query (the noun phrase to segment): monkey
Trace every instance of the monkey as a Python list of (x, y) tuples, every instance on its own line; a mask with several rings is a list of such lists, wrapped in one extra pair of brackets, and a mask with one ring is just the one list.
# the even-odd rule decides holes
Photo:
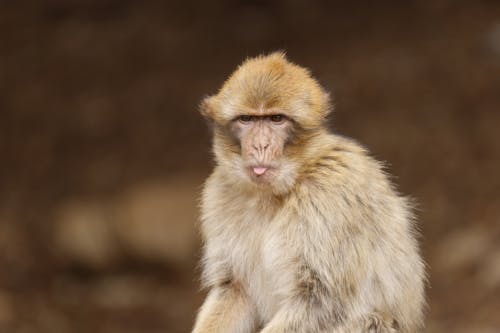
[(216, 94), (204, 98), (200, 105), (200, 112), (208, 121), (213, 132), (214, 170), (205, 183), (201, 197), (200, 226), (203, 244), (201, 281), (208, 294), (196, 317), (192, 333), (286, 333), (348, 333), (389, 332), (412, 333), (422, 330), (425, 304), (425, 265), (420, 254), (416, 224), (411, 201), (397, 192), (382, 164), (373, 158), (365, 148), (351, 139), (333, 133), (328, 127), (328, 117), (333, 108), (330, 96), (312, 76), (309, 70), (289, 61), (282, 51), (247, 59), (228, 79)]

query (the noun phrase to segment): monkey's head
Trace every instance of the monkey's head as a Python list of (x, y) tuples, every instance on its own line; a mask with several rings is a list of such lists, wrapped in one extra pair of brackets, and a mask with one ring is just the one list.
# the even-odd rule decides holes
[(301, 166), (307, 157), (307, 149), (310, 139), (322, 130), (326, 119), (331, 109), (328, 95), (312, 77), (307, 70), (287, 61), (283, 53), (274, 53), (267, 56), (262, 56), (245, 61), (229, 78), (217, 94), (204, 99), (200, 107), (202, 115), (208, 119), (214, 128), (214, 150), (217, 163), (226, 169), (228, 177), (232, 177), (241, 185), (248, 185), (269, 188), (276, 193), (284, 193), (294, 184)]

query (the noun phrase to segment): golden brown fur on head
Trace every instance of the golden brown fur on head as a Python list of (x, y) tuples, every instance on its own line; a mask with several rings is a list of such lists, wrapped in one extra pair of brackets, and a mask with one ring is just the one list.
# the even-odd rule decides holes
[(234, 176), (234, 180), (241, 185), (270, 189), (273, 193), (286, 193), (295, 182), (299, 170), (307, 157), (299, 155), (296, 151), (307, 151), (308, 138), (321, 131), (331, 108), (328, 95), (312, 77), (307, 70), (287, 61), (283, 53), (273, 53), (267, 56), (262, 56), (245, 61), (230, 77), (216, 95), (207, 98), (202, 102), (201, 109), (202, 114), (214, 123), (214, 151), (218, 163), (227, 169), (229, 177)]
[(331, 109), (329, 96), (311, 76), (307, 70), (288, 61), (283, 53), (276, 52), (269, 55), (248, 59), (230, 76), (216, 95), (205, 99), (202, 103), (202, 113), (211, 118), (220, 125), (225, 125), (240, 114), (263, 114), (278, 110), (284, 111), (306, 129), (313, 129), (322, 126)]

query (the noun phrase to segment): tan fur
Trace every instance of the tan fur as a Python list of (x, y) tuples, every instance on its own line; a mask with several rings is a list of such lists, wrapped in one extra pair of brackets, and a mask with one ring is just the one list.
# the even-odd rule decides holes
[[(419, 332), (423, 325), (424, 287), (424, 267), (415, 237), (413, 218), (407, 200), (396, 193), (378, 162), (371, 158), (364, 149), (351, 140), (330, 133), (323, 127), (330, 108), (327, 95), (307, 71), (287, 61), (283, 54), (277, 53), (248, 60), (229, 78), (217, 95), (207, 98), (202, 104), (202, 113), (214, 122), (214, 149), (217, 165), (205, 185), (202, 200), (201, 228), (204, 244), (202, 284), (211, 291), (198, 316), (193, 333), (242, 333), (326, 332), (333, 333), (396, 332), (408, 333)], [(256, 184), (245, 171), (241, 147), (228, 133), (228, 128), (235, 117), (241, 114), (265, 114), (277, 111), (290, 117), (299, 129), (283, 150), (279, 171), (266, 185)]]

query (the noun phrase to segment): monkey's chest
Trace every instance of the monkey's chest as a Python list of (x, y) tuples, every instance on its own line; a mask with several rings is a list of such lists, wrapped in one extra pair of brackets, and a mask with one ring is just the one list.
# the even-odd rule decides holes
[(285, 285), (289, 282), (291, 274), (290, 269), (291, 263), (290, 253), (285, 252), (284, 235), (272, 228), (259, 228), (254, 228), (251, 227), (244, 231), (232, 245), (228, 250), (230, 252), (232, 271), (235, 279), (243, 284), (244, 288), (255, 303), (263, 321), (268, 322), (277, 310), (282, 298), (282, 293)]

